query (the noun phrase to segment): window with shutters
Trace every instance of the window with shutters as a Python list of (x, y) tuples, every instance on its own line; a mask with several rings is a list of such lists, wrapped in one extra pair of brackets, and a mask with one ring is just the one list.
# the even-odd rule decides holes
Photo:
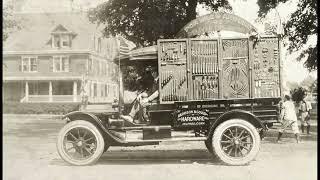
[(21, 64), (21, 71), (24, 72), (37, 72), (38, 67), (37, 58), (38, 57), (22, 57)]
[(67, 56), (54, 56), (53, 59), (53, 72), (69, 72), (69, 57)]

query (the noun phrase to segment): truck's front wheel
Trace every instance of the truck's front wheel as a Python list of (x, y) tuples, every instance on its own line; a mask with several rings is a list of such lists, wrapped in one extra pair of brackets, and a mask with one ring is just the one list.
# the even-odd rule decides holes
[(254, 126), (250, 123), (242, 119), (231, 119), (222, 123), (215, 128), (214, 132), (210, 132), (209, 142), (212, 146), (213, 152), (221, 161), (229, 165), (243, 165), (248, 163), (255, 158), (259, 151), (260, 145), (260, 136), (258, 132)]
[(97, 127), (91, 123), (83, 120), (75, 120), (65, 125), (60, 131), (58, 135), (57, 148), (58, 152), (62, 159), (71, 164), (76, 165), (89, 165), (95, 163), (100, 157), (103, 153), (106, 148), (105, 143), (103, 137)]

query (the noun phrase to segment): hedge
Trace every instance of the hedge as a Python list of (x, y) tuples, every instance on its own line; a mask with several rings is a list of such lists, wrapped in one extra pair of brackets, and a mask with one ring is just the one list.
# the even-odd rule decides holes
[(3, 113), (8, 114), (65, 114), (72, 111), (79, 110), (80, 104), (81, 103), (30, 103), (10, 102), (3, 102)]

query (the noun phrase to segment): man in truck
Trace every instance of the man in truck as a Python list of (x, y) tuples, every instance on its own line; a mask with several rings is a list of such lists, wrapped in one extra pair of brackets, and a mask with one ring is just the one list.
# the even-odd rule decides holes
[(134, 123), (134, 119), (136, 115), (140, 112), (141, 112), (142, 117), (147, 124), (150, 123), (149, 116), (148, 118), (147, 111), (147, 105), (159, 96), (158, 86), (160, 85), (158, 84), (159, 80), (158, 73), (156, 69), (151, 67), (152, 66), (148, 66), (145, 70), (144, 74), (141, 79), (141, 84), (143, 87), (144, 91), (139, 94), (134, 101), (130, 112), (128, 115), (122, 115), (121, 118), (132, 123)]
[(290, 126), (293, 131), (295, 135), (296, 141), (298, 144), (300, 140), (299, 135), (299, 131), (295, 109), (294, 103), (292, 102), (290, 96), (285, 94), (281, 108), (280, 121), (282, 124), (281, 129), (280, 127), (277, 141), (278, 143), (281, 139), (281, 137), (285, 130), (286, 129)]

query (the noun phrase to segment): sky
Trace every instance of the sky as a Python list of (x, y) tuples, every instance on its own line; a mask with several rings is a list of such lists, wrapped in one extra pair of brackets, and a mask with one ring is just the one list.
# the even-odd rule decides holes
[[(64, 12), (74, 10), (86, 10), (95, 6), (107, 0), (13, 0), (17, 11), (22, 12), (30, 13), (35, 12)], [(307, 69), (303, 67), (303, 62), (298, 62), (295, 60), (299, 53), (288, 54), (285, 48), (282, 48), (282, 53), (284, 76), (284, 81), (300, 82), (308, 76), (308, 75), (312, 75), (313, 77), (317, 77), (317, 72), (310, 73)], [(245, 19), (254, 25), (260, 30), (263, 31), (263, 25), (255, 23), (257, 17), (258, 7), (255, 0), (229, 0), (233, 8), (233, 13)], [(281, 4), (278, 8), (279, 15), (274, 11), (269, 14), (269, 19), (274, 22), (278, 22), (279, 18), (284, 22), (295, 9), (298, 0), (291, 0), (285, 4)], [(200, 7), (198, 9), (199, 16), (204, 15), (210, 13), (204, 9)], [(316, 44), (316, 37), (313, 37), (311, 42), (308, 44)], [(3, 0), (4, 3), (9, 0)]]

